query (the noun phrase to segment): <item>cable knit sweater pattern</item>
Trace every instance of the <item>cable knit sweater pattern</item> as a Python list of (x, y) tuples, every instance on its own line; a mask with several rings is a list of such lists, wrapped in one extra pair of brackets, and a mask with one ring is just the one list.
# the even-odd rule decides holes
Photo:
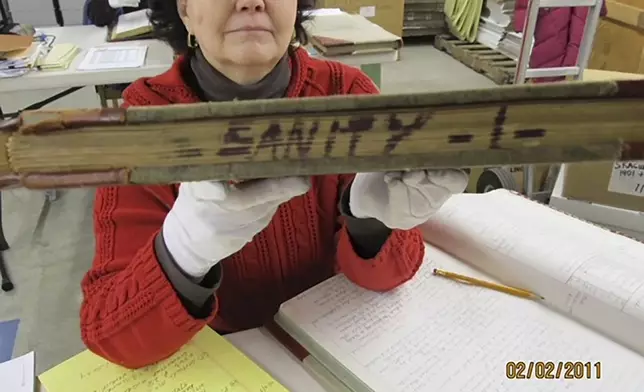
[[(101, 188), (97, 190), (94, 211), (96, 252), (93, 264), (82, 282), (84, 301), (81, 308), (81, 330), (83, 341), (91, 351), (111, 361), (130, 368), (136, 368), (156, 362), (173, 354), (207, 324), (222, 333), (258, 327), (273, 317), (281, 303), (339, 272), (343, 273), (356, 284), (371, 290), (384, 291), (392, 289), (410, 279), (422, 263), (424, 252), (422, 236), (417, 229), (406, 231), (394, 230), (374, 259), (364, 260), (355, 253), (337, 207), (341, 192), (353, 180), (351, 175), (313, 177), (311, 189), (307, 194), (295, 198), (280, 207), (269, 225), (239, 252), (222, 261), (223, 279), (209, 314), (202, 319), (193, 317), (184, 307), (156, 258), (153, 242), (177, 196), (177, 186), (130, 186)], [(300, 48), (290, 58), (292, 74), (287, 97), (305, 97), (338, 94), (373, 94), (379, 92), (368, 77), (357, 69), (334, 62), (313, 59)], [(126, 105), (163, 105), (198, 102), (199, 98), (187, 85), (183, 76), (187, 59), (179, 58), (167, 73), (155, 77), (136, 81), (123, 93)]]

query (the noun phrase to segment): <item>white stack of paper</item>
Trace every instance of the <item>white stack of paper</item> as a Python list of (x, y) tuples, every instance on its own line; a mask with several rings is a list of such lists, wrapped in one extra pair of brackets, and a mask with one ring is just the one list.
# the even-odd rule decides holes
[(522, 34), (515, 32), (507, 32), (503, 38), (499, 43), (497, 48), (500, 52), (513, 59), (517, 60), (519, 56), (521, 48), (522, 40)]
[(485, 7), (482, 13), (482, 17), (487, 17), (493, 21), (496, 24), (504, 28), (504, 29), (510, 27), (512, 23), (514, 14), (515, 2), (514, 0), (487, 0), (485, 3)]
[(478, 42), (492, 49), (498, 50), (507, 56), (516, 60), (518, 57), (520, 50), (522, 34), (514, 32), (514, 16), (515, 0), (486, 0), (481, 16), (477, 38)]
[(505, 34), (505, 28), (502, 26), (496, 23), (492, 19), (488, 17), (482, 16), (480, 21), (478, 34), (477, 37), (477, 42), (478, 42), (488, 47), (493, 49), (497, 49), (499, 45)]

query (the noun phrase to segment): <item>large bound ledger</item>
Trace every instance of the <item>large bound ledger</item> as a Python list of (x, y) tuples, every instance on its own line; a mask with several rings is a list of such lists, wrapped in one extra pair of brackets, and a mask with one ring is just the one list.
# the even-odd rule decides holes
[(44, 189), (103, 185), (158, 184), (202, 180), (237, 180), (294, 175), (309, 175), (447, 167), (463, 167), (592, 161), (644, 159), (644, 80), (630, 81), (583, 82), (509, 86), (490, 89), (401, 95), (357, 96), (247, 101), (114, 109), (24, 112), (21, 116), (0, 125), (0, 138), (6, 149), (0, 151), (0, 185)]
[[(644, 392), (644, 244), (576, 219), (505, 190), (499, 190), (484, 194), (455, 195), (422, 229), (428, 242), (424, 264), (412, 280), (391, 292), (377, 293), (361, 289), (339, 274), (283, 304), (270, 330), (288, 347), (309, 367), (313, 374), (332, 386), (330, 391), (377, 392), (488, 392), (493, 391)], [(544, 297), (542, 301), (528, 300), (485, 288), (467, 285), (432, 275), (435, 268), (527, 289)]]

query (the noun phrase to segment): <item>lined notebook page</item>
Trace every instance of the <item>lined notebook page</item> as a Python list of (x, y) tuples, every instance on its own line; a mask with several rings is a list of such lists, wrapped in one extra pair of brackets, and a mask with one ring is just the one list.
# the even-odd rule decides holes
[(644, 329), (644, 244), (572, 217), (505, 190), (498, 190), (486, 194), (460, 195), (451, 199), (423, 228), (426, 240), (446, 251), (509, 284), (530, 289), (545, 297), (548, 304), (592, 326), (644, 355), (644, 339), (641, 334)]
[[(573, 391), (586, 392), (616, 390), (625, 391), (644, 391), (644, 358), (604, 337), (535, 302), (486, 289), (465, 285), (432, 275), (433, 268), (440, 268), (473, 276), (481, 275), (438, 249), (427, 246), (425, 262), (412, 281), (389, 293), (376, 293), (359, 288), (340, 275), (328, 280), (282, 305), (280, 315), (296, 325), (375, 392), (419, 392), (438, 391), (461, 392)], [(550, 380), (511, 380), (506, 377), (506, 362), (511, 361), (566, 361), (601, 362), (601, 379), (573, 380), (554, 379)]]

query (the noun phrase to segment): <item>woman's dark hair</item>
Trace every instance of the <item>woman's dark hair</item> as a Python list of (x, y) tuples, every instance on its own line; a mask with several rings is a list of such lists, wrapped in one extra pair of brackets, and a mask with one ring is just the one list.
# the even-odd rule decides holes
[[(159, 39), (168, 43), (172, 48), (176, 54), (184, 54), (190, 51), (188, 44), (188, 33), (179, 15), (177, 3), (177, 0), (148, 0), (148, 3), (150, 11), (149, 18), (153, 27), (155, 36)], [(308, 38), (303, 23), (310, 18), (305, 12), (314, 8), (315, 0), (298, 0), (297, 11), (295, 22), (295, 31), (294, 42), (298, 42), (303, 45), (308, 44)]]

